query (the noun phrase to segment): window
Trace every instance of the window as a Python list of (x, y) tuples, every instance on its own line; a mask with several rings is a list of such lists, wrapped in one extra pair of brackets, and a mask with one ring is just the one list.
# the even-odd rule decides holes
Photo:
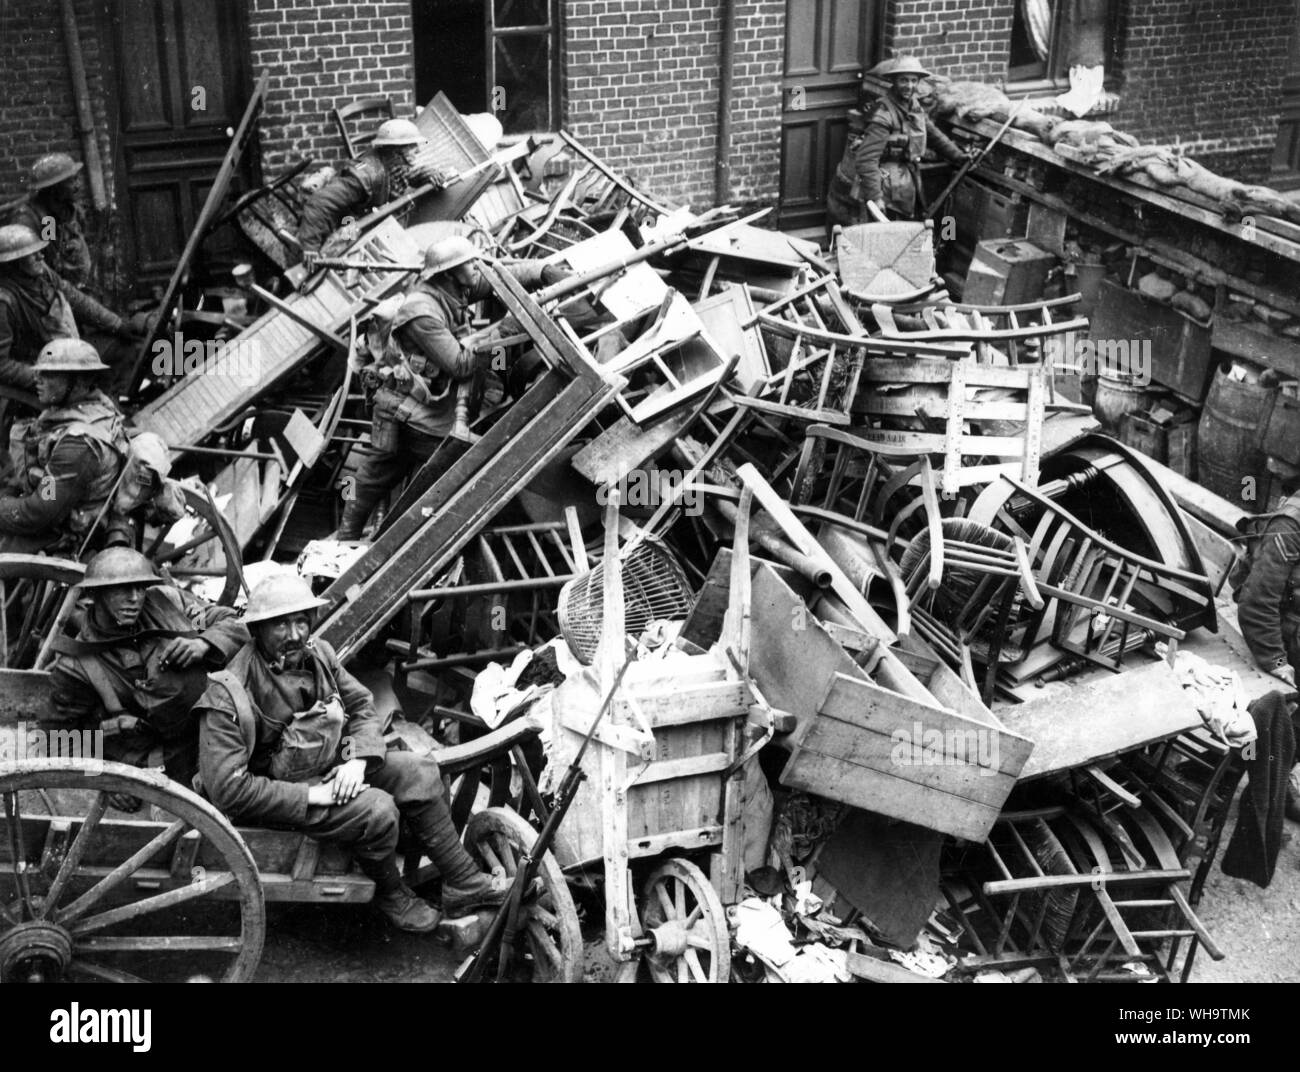
[(412, 0), (417, 99), (424, 102), (443, 90), (461, 113), (494, 112), (508, 135), (556, 130), (559, 123), (559, 0)]
[(1046, 81), (1066, 84), (1071, 66), (1093, 67), (1110, 65), (1114, 35), (1113, 0), (1015, 0), (1007, 78), (1008, 82)]

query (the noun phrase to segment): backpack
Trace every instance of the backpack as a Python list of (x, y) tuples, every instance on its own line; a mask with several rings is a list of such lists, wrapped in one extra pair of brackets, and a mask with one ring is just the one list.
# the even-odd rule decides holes
[(1241, 592), (1250, 574), (1258, 545), (1272, 521), (1280, 517), (1286, 517), (1292, 521), (1300, 532), (1300, 494), (1294, 494), (1283, 500), (1276, 511), (1248, 516), (1240, 519), (1235, 527), (1241, 535), (1232, 541), (1238, 548), (1235, 561), (1229, 571), (1227, 580), (1231, 588), (1234, 602), (1239, 602)]

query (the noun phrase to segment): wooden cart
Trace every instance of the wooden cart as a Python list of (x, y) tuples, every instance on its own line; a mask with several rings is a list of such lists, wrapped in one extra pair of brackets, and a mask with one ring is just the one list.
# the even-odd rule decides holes
[[(730, 608), (719, 642), (707, 653), (670, 652), (667, 658), (630, 662), (619, 682), (619, 672), (626, 658), (622, 589), (618, 569), (605, 568), (601, 642), (589, 676), (571, 678), (556, 692), (555, 711), (560, 740), (550, 762), (566, 761), (577, 749), (603, 699), (618, 681), (614, 697), (581, 763), (587, 776), (560, 828), (554, 851), (568, 872), (603, 869), (607, 949), (625, 982), (641, 977), (660, 982), (728, 982), (731, 962), (725, 906), (739, 901), (743, 880), (743, 765), (771, 735), (770, 726), (756, 744), (746, 741), (751, 712), (764, 716), (748, 679), (749, 621), (748, 497), (736, 533)], [(605, 563), (618, 562), (617, 501), (614, 497), (607, 520)]]
[[(265, 938), (265, 902), (361, 903), (373, 898), (374, 884), (356, 870), (346, 853), (297, 832), (233, 826), (211, 803), (158, 772), (102, 760), (100, 733), (48, 732), (38, 722), (48, 710), (52, 680), (44, 670), (0, 670), (0, 981), (91, 980), (118, 982), (185, 980), (247, 981), (255, 974)], [(529, 896), (522, 929), (523, 956), (515, 958), (519, 977), (538, 981), (579, 981), (582, 976), (582, 941), (575, 907), (558, 863), (548, 853)], [(493, 777), (487, 808), (469, 816), (463, 833), (466, 847), (482, 866), (513, 874), (536, 833), (507, 803), (508, 781)], [(473, 786), (539, 731), (534, 723), (518, 719), (477, 740), (436, 752), (452, 800), (471, 795), (451, 788), (453, 778)], [(77, 574), (56, 566), (39, 598), (46, 606), (60, 603), (59, 585), (76, 584)], [(407, 880), (418, 884), (437, 873), (428, 861), (408, 852)], [(417, 750), (433, 745), (427, 735), (399, 721), (400, 736)], [(124, 795), (144, 805), (132, 814), (116, 809)]]

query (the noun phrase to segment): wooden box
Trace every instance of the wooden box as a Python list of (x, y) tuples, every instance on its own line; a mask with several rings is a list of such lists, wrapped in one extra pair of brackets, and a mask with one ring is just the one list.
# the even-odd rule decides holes
[(1280, 394), (1276, 397), (1264, 436), (1263, 449), (1266, 454), (1278, 458), (1291, 465), (1300, 465), (1300, 399)]
[(994, 239), (978, 243), (967, 277), (963, 295), (964, 302), (976, 305), (1015, 305), (1041, 300), (1048, 273), (1056, 262), (1055, 256), (1039, 248), (1027, 240)]

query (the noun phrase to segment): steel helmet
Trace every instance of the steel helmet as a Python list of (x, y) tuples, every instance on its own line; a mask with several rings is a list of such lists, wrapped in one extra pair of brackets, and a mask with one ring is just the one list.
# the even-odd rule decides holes
[(425, 140), (413, 122), (405, 119), (390, 119), (380, 125), (371, 144), (374, 148), (413, 146), (421, 144)]
[(11, 262), (44, 249), (49, 243), (37, 235), (35, 231), (23, 224), (11, 224), (0, 227), (0, 263)]
[(60, 338), (51, 341), (45, 345), (39, 353), (33, 369), (37, 372), (55, 372), (70, 373), (97, 372), (106, 370), (110, 367), (102, 362), (94, 346), (82, 339)]
[(65, 153), (55, 152), (40, 157), (32, 167), (29, 180), (29, 188), (34, 191), (53, 186), (77, 175), (83, 168), (83, 164)]
[(924, 78), (930, 76), (931, 72), (925, 69), (914, 56), (900, 56), (884, 61), (869, 73), (882, 78), (891, 78), (901, 75), (913, 74)]
[(149, 560), (142, 554), (128, 547), (118, 546), (99, 551), (89, 562), (80, 585), (82, 589), (105, 588), (120, 585), (138, 585), (153, 586), (165, 583), (155, 572)]
[(432, 243), (426, 250), (421, 278), (426, 279), (480, 257), (480, 251), (469, 239), (462, 236), (451, 236)]
[(298, 612), (312, 610), (328, 605), (328, 601), (315, 596), (306, 580), (294, 573), (282, 573), (266, 578), (254, 587), (249, 596), (243, 619), (246, 625), (282, 617)]

